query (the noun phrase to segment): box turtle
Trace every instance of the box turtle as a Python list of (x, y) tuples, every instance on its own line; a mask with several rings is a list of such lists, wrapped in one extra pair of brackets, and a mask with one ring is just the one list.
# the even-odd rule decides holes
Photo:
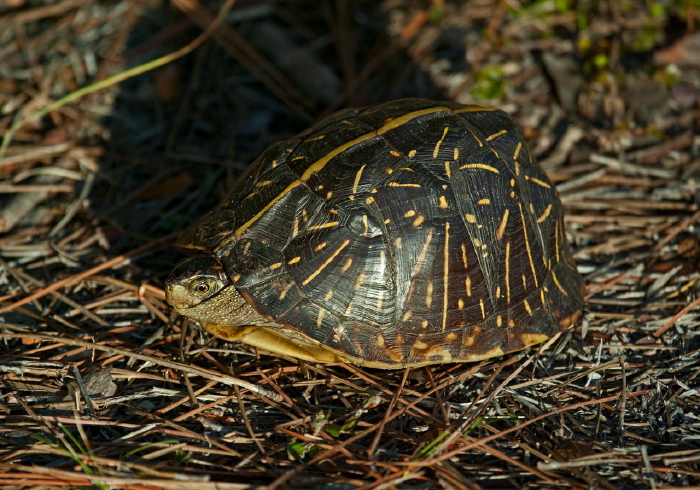
[(565, 235), (562, 206), (552, 183), (532, 158), (511, 117), (499, 110), (419, 99), (405, 99), (333, 114), (299, 135), (268, 148), (238, 180), (225, 200), (185, 235), (183, 245), (201, 252), (180, 262), (167, 279), (167, 300), (179, 313), (198, 321), (205, 329), (222, 339), (240, 341), (272, 353), (323, 362), (345, 361), (375, 368), (397, 368), (486, 359), (539, 343), (577, 322), (582, 309), (582, 280), (575, 267)]

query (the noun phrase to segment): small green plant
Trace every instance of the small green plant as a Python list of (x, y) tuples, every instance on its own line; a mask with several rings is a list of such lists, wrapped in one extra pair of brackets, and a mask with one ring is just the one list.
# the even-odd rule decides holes
[(475, 86), (471, 92), (472, 96), (477, 100), (498, 100), (502, 99), (505, 93), (506, 85), (502, 67), (493, 65), (487, 65), (474, 74)]
[(298, 441), (291, 441), (286, 444), (287, 453), (291, 458), (298, 461), (302, 461), (306, 458), (312, 458), (319, 452), (319, 447), (315, 445), (311, 445)]
[[(64, 433), (66, 437), (63, 441), (66, 446), (63, 446), (39, 435), (33, 434), (32, 438), (66, 454), (71, 459), (79, 465), (85, 474), (90, 476), (102, 474), (99, 467), (86, 464), (80, 454), (88, 457), (92, 455), (92, 450), (88, 451), (68, 429), (59, 424), (60, 429)], [(95, 480), (92, 485), (101, 490), (108, 490), (110, 487)]]

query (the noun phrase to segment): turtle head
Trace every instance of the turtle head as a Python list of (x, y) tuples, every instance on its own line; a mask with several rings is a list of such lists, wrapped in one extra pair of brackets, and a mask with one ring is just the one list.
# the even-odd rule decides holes
[[(166, 280), (166, 300), (180, 314), (198, 321), (207, 329), (214, 325), (235, 327), (266, 324), (270, 322), (257, 313), (249, 302), (241, 295), (220, 263), (214, 256), (202, 254), (187, 258), (179, 262)], [(231, 336), (217, 335), (227, 338)]]
[(179, 262), (166, 280), (166, 301), (183, 314), (187, 314), (182, 311), (196, 306), (210, 299), (231, 283), (230, 279), (219, 262), (212, 256), (202, 254), (187, 258)]

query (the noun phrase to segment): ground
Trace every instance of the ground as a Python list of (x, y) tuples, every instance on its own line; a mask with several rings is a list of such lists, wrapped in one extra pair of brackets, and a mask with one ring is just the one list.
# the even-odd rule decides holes
[[(237, 0), (220, 25), (216, 16), (233, 2), (174, 1), (5, 0), (0, 5), (0, 334), (0, 484), (4, 488), (316, 488), (320, 489), (391, 488), (674, 488), (700, 485), (700, 415), (697, 377), (700, 371), (700, 34), (699, 1), (587, 0), (365, 1)], [(266, 146), (292, 136), (333, 110), (411, 96), (500, 107), (514, 116), (536, 156), (556, 184), (567, 212), (567, 233), (586, 284), (586, 315), (575, 328), (544, 346), (479, 363), (390, 371), (302, 362), (259, 354), (238, 344), (219, 341), (177, 316), (164, 301), (163, 282), (183, 252), (174, 246), (178, 235), (222, 199), (233, 181)]]

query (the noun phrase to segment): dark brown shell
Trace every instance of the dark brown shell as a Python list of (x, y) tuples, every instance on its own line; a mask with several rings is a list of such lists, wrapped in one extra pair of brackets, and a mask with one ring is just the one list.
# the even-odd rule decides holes
[(390, 365), (483, 359), (541, 342), (575, 322), (582, 308), (582, 280), (575, 267), (564, 233), (562, 207), (553, 184), (533, 160), (511, 118), (504, 111), (417, 99), (407, 99), (334, 114), (297, 137), (270, 147), (235, 185), (227, 200), (201, 221), (187, 240), (187, 246), (216, 254), (241, 294), (262, 314), (346, 355)]

